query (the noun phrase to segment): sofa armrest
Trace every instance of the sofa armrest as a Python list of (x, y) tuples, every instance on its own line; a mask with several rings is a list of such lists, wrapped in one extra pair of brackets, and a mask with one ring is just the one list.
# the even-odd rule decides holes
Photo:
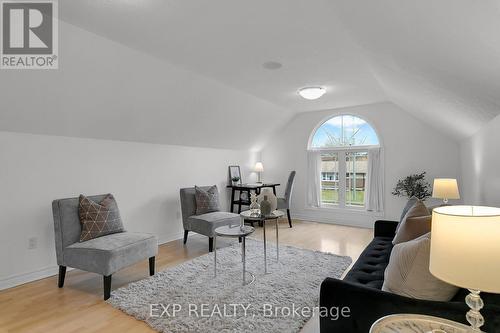
[[(431, 315), (452, 320), (466, 324), (465, 314), (467, 310), (466, 302), (445, 302), (429, 301), (410, 298), (371, 288), (355, 283), (331, 278), (327, 278), (322, 282), (320, 294), (320, 311), (328, 310), (327, 316), (320, 315), (320, 333), (340, 332), (361, 333), (368, 332), (372, 324), (380, 318), (391, 314), (406, 313)], [(487, 332), (500, 332), (500, 307), (486, 305), (482, 312), (486, 320), (485, 325), (481, 328)], [(349, 308), (349, 317), (335, 316), (345, 307)]]
[(375, 222), (374, 231), (374, 237), (393, 237), (395, 236), (396, 230), (398, 223), (397, 221), (382, 220), (378, 220)]

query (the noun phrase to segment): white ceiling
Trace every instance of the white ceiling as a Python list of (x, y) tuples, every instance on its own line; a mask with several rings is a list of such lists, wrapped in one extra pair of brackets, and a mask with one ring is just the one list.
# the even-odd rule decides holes
[[(335, 17), (335, 12), (328, 0), (291, 1), (287, 0), (258, 0), (246, 1), (224, 0), (209, 1), (203, 0), (158, 0), (124, 1), (80, 0), (63, 2), (60, 7), (61, 19), (82, 28), (215, 79), (293, 111), (303, 111), (371, 103), (387, 99), (362, 58), (359, 47), (351, 40), (343, 27)], [(305, 101), (296, 94), (299, 88), (309, 85), (324, 85), (328, 90), (328, 94), (318, 101)], [(284, 64), (280, 70), (263, 69), (262, 64), (268, 61), (275, 61)]]
[(391, 0), (365, 1), (348, 0), (350, 1), (335, 1), (337, 16), (352, 36), (363, 48), (371, 68), (390, 100), (422, 119), (457, 138), (471, 135), (500, 112), (500, 1), (496, 0), (471, 1), (467, 0), (427, 0), (413, 1)]
[[(457, 138), (469, 136), (500, 112), (500, 0), (440, 0), (403, 1), (399, 0), (310, 0), (306, 1), (274, 0), (237, 1), (233, 0), (202, 1), (150, 0), (105, 1), (81, 0), (64, 3), (61, 7), (62, 18), (85, 29), (197, 72), (296, 112), (363, 104), (385, 100), (391, 100), (413, 114)], [(299, 87), (318, 84), (326, 87), (329, 91), (322, 99), (313, 102), (300, 99), (295, 92)], [(260, 65), (267, 61), (278, 61), (284, 65), (280, 70), (266, 70)]]
[[(60, 69), (56, 71), (6, 71), (0, 74), (0, 129), (38, 133), (229, 148), (257, 148), (295, 113), (372, 103), (389, 100), (443, 132), (457, 139), (471, 135), (500, 112), (500, 0), (422, 0), (418, 1), (396, 0), (252, 0), (76, 0), (59, 2), (60, 17), (65, 23), (60, 25)], [(315, 101), (302, 100), (296, 93), (297, 89), (309, 85), (321, 85), (327, 87), (327, 94)], [(238, 126), (257, 121), (262, 123), (251, 138), (241, 135)], [(276, 70), (263, 69), (262, 63), (276, 60), (284, 65)]]

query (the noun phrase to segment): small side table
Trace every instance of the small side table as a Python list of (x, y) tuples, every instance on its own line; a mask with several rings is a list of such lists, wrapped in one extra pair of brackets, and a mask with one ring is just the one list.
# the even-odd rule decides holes
[(225, 226), (219, 227), (215, 229), (214, 242), (214, 276), (217, 277), (217, 251), (216, 240), (218, 236), (223, 237), (238, 238), (242, 238), (242, 252), (243, 274), (243, 285), (251, 284), (255, 279), (255, 275), (248, 271), (252, 278), (250, 282), (246, 283), (246, 244), (246, 237), (254, 232), (255, 228), (249, 226), (241, 225), (236, 225), (234, 226)]
[(411, 314), (396, 314), (394, 315), (389, 315), (381, 318), (374, 323), (370, 329), (370, 333), (465, 333), (470, 332), (470, 327), (466, 325), (449, 320), (431, 316)]
[(267, 274), (267, 257), (266, 234), (266, 224), (265, 226), (267, 220), (275, 220), (276, 232), (276, 245), (277, 261), (279, 261), (279, 237), (278, 218), (285, 216), (284, 212), (276, 210), (269, 215), (265, 216), (264, 215), (258, 216), (254, 216), (250, 213), (250, 209), (241, 213), (240, 212), (240, 216), (246, 221), (257, 222), (261, 222), (263, 226), (263, 233), (264, 255), (264, 262), (265, 274)]

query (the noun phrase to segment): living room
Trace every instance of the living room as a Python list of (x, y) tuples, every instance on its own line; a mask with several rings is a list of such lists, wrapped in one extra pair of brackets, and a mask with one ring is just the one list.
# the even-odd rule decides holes
[(192, 1), (1, 1), (0, 86), (0, 181), (2, 208), (0, 240), (0, 332), (251, 332), (500, 332), (500, 160), (494, 149), (500, 140), (500, 4), (496, 1), (380, 1)]

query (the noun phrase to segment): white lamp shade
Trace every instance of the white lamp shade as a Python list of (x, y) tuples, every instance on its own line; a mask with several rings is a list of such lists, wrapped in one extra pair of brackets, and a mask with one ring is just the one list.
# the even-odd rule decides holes
[(500, 208), (477, 206), (446, 206), (433, 209), (432, 224), (430, 258), (430, 272), (436, 277), (451, 284), (464, 288), (495, 293), (500, 293)]
[(438, 179), (434, 179), (433, 190), (432, 197), (442, 199), (460, 199), (460, 196), (457, 181), (456, 179), (436, 178)]
[(264, 171), (263, 164), (261, 162), (257, 162), (254, 168), (254, 171), (257, 172), (262, 172)]

